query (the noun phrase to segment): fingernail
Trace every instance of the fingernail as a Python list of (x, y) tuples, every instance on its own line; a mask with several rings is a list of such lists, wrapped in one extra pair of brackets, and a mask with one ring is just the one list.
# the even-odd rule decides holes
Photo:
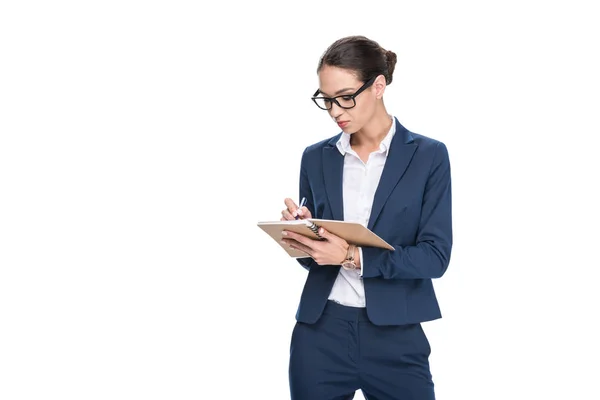
[(293, 217), (296, 217), (297, 215), (297, 211), (294, 211), (292, 214)]
[(303, 214), (303, 210), (302, 209), (298, 209), (297, 212), (300, 216), (301, 215)]
[(320, 232), (322, 234), (324, 231), (323, 227), (322, 229), (321, 227), (319, 230), (319, 234)]
[(285, 236), (289, 235), (288, 234), (287, 231), (282, 231), (282, 235)]

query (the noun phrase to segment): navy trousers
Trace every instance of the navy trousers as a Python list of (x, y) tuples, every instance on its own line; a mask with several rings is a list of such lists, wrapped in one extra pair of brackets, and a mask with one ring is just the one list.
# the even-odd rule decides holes
[(323, 316), (314, 324), (296, 323), (292, 335), (289, 369), (289, 381), (292, 400), (348, 400), (353, 398), (356, 391), (360, 389), (367, 400), (435, 400), (434, 387), (429, 366), (430, 345), (420, 324), (397, 326), (376, 326), (369, 321), (365, 309), (344, 306), (328, 300)]

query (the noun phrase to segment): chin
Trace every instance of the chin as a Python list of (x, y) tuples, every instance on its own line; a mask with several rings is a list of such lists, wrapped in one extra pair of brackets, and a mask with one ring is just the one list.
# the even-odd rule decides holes
[(348, 134), (352, 134), (358, 131), (359, 130), (355, 128), (357, 127), (351, 126), (347, 126), (343, 128), (339, 128), (345, 133)]

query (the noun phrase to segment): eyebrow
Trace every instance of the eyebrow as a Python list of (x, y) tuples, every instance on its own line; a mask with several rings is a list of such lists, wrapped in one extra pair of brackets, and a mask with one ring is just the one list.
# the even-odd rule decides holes
[[(335, 96), (342, 94), (344, 92), (349, 91), (353, 91), (356, 89), (352, 88), (343, 88), (334, 93), (334, 97)], [(326, 96), (328, 96), (328, 95), (319, 89), (318, 92)]]

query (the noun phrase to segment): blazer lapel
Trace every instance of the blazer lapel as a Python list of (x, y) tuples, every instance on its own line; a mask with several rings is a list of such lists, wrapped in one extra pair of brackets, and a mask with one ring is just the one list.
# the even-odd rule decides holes
[(344, 158), (337, 148), (335, 143), (339, 137), (338, 135), (329, 142), (329, 146), (323, 147), (323, 167), (324, 181), (331, 212), (332, 210), (333, 219), (338, 220), (343, 220), (343, 190), (342, 183)]
[(386, 161), (374, 198), (369, 221), (368, 228), (372, 230), (387, 200), (406, 170), (417, 148), (410, 133), (396, 119), (396, 132), (391, 142)]

